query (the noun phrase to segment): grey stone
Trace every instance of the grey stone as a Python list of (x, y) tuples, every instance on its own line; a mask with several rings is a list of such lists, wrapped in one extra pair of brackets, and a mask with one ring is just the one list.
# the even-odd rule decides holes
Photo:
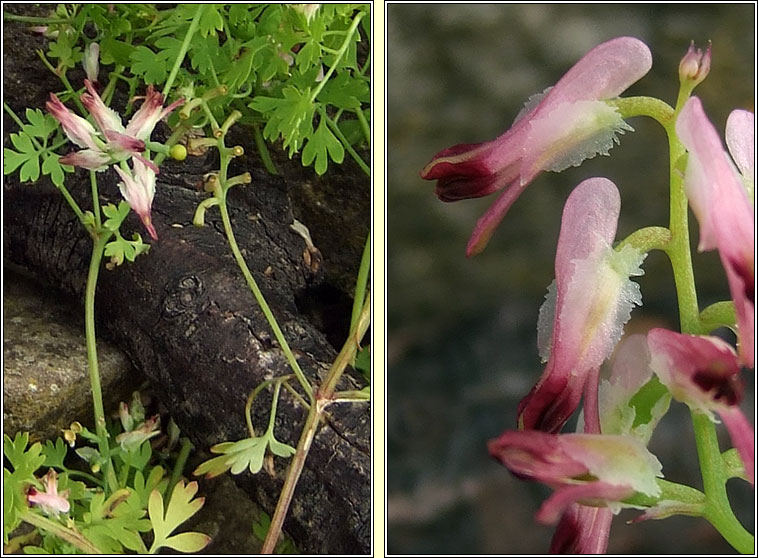
[[(3, 432), (12, 437), (19, 431), (30, 431), (32, 440), (43, 440), (57, 437), (75, 420), (91, 427), (94, 422), (84, 329), (83, 306), (66, 298), (53, 289), (36, 281), (20, 267), (4, 266), (3, 319)], [(106, 411), (115, 410), (120, 400), (130, 401), (130, 393), (139, 388), (142, 378), (122, 352), (100, 338), (97, 344), (102, 389)]]

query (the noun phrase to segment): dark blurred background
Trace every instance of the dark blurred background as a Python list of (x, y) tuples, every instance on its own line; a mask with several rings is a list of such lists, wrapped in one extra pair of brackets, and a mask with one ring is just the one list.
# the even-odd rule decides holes
[[(728, 114), (734, 108), (754, 109), (754, 4), (612, 4), (557, 5), (389, 4), (387, 8), (387, 307), (388, 311), (387, 448), (388, 552), (395, 554), (544, 553), (548, 548), (553, 528), (539, 525), (532, 518), (549, 489), (518, 480), (488, 458), (485, 442), (515, 424), (515, 407), (542, 372), (536, 345), (536, 319), (548, 284), (553, 280), (553, 261), (563, 204), (571, 189), (585, 178), (604, 175), (618, 184), (623, 202), (617, 240), (644, 226), (668, 224), (668, 156), (665, 135), (657, 123), (639, 117), (630, 121), (636, 132), (626, 134), (608, 157), (599, 156), (561, 174), (543, 173), (526, 190), (496, 232), (484, 253), (467, 261), (464, 247), (477, 219), (496, 197), (445, 204), (433, 195), (434, 183), (421, 180), (417, 174), (436, 152), (454, 144), (492, 140), (508, 128), (528, 97), (552, 85), (593, 46), (617, 36), (632, 35), (647, 43), (653, 54), (653, 70), (623, 95), (653, 95), (673, 105), (678, 89), (678, 64), (693, 39), (702, 48), (713, 41), (713, 60), (710, 75), (696, 90), (716, 127), (722, 134)], [(680, 517), (626, 526), (636, 513), (627, 509), (613, 521), (609, 553), (729, 553), (733, 551), (704, 519)], [(655, 434), (649, 448), (661, 459), (667, 479), (701, 487), (688, 411), (682, 404), (674, 403)], [(644, 306), (635, 311), (626, 331), (644, 332), (654, 325), (678, 328), (676, 301), (670, 268), (664, 255), (655, 252), (646, 259), (641, 284)], [(716, 252), (694, 255), (700, 308), (730, 295)], [(732, 480), (729, 486), (738, 514), (752, 532), (754, 523), (754, 496), (747, 483)], [(744, 410), (754, 416), (754, 384), (751, 370)], [(697, 243), (697, 227), (693, 221), (693, 244)]]

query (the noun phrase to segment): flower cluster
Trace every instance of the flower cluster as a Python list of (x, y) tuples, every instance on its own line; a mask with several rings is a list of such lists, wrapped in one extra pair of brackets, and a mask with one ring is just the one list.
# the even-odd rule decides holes
[[(684, 157), (671, 181), (678, 180), (700, 225), (699, 251), (718, 249), (728, 281), (734, 310), (737, 349), (705, 330), (683, 333), (656, 328), (643, 335), (621, 336), (635, 306), (643, 304), (639, 286), (630, 278), (640, 275), (647, 250), (660, 247), (625, 242), (613, 248), (622, 200), (615, 184), (606, 178), (590, 178), (578, 184), (565, 202), (555, 258), (555, 276), (538, 317), (538, 344), (545, 369), (536, 384), (518, 406), (518, 430), (509, 430), (489, 443), (489, 453), (517, 477), (549, 484), (555, 491), (536, 514), (539, 522), (558, 525), (550, 551), (562, 553), (604, 553), (613, 515), (623, 507), (647, 508), (641, 519), (661, 518), (674, 513), (704, 514), (699, 504), (668, 500), (661, 487), (662, 466), (646, 445), (673, 398), (715, 422), (720, 417), (743, 464), (742, 478), (754, 483), (754, 429), (739, 407), (743, 391), (742, 368), (754, 366), (754, 115), (748, 111), (734, 110), (726, 124), (726, 150), (698, 99), (688, 95), (709, 73), (712, 49), (696, 50), (692, 44), (679, 66), (682, 102), (671, 112)], [(632, 129), (622, 118), (615, 98), (650, 69), (652, 56), (644, 42), (623, 36), (595, 47), (552, 88), (529, 102), (510, 129), (494, 141), (473, 145), (458, 145), (439, 152), (421, 172), (422, 178), (437, 180), (436, 195), (443, 201), (455, 201), (505, 190), (476, 225), (466, 250), (469, 256), (483, 250), (495, 228), (527, 185), (542, 171), (560, 171), (611, 149), (619, 134)], [(560, 432), (582, 404), (577, 433)], [(608, 378), (601, 379), (601, 365), (615, 354)]]
[[(118, 184), (122, 195), (142, 221), (152, 238), (157, 240), (157, 234), (151, 220), (151, 209), (155, 188), (155, 176), (159, 171), (155, 164), (143, 155), (148, 140), (157, 122), (170, 114), (175, 108), (183, 103), (182, 98), (164, 108), (164, 96), (149, 85), (144, 102), (124, 128), (119, 114), (106, 106), (92, 81), (97, 79), (98, 68), (97, 57), (100, 48), (88, 48), (84, 61), (88, 79), (84, 80), (86, 92), (82, 93), (80, 99), (96, 124), (97, 129), (87, 120), (75, 114), (66, 107), (54, 93), (50, 93), (50, 98), (45, 107), (59, 122), (69, 140), (82, 149), (59, 158), (61, 163), (98, 171), (102, 171), (113, 165), (123, 181)], [(132, 170), (125, 162), (131, 158)]]

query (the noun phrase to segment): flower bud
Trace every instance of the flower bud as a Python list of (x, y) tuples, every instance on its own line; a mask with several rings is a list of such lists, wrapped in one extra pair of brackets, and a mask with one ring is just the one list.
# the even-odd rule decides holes
[(695, 49), (694, 45), (694, 41), (692, 41), (686, 54), (682, 59), (679, 66), (679, 76), (682, 83), (687, 82), (691, 82), (691, 87), (694, 87), (704, 80), (709, 73), (711, 62), (711, 44), (709, 40), (708, 47), (704, 54), (701, 49)]
[(98, 43), (92, 41), (85, 51), (83, 59), (83, 65), (86, 73), (87, 79), (95, 84), (98, 84), (99, 64), (99, 56), (100, 48)]

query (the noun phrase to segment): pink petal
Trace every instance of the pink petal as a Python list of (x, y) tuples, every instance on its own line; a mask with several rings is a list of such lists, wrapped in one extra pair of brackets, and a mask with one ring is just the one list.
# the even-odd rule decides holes
[(563, 514), (554, 534), (549, 550), (549, 554), (604, 554), (607, 549), (608, 541), (613, 514), (611, 510), (607, 508), (594, 507), (575, 504), (571, 504)]
[(750, 183), (754, 183), (755, 145), (754, 138), (755, 128), (754, 113), (743, 110), (735, 110), (730, 113), (727, 121), (725, 137), (729, 151), (741, 173)]
[(733, 445), (737, 450), (743, 462), (747, 478), (750, 483), (754, 484), (755, 435), (753, 427), (742, 412), (737, 405), (729, 408), (719, 410), (719, 414), (723, 422), (729, 433)]
[(155, 188), (155, 174), (145, 165), (138, 159), (133, 159), (133, 167), (134, 169), (132, 173), (125, 171), (118, 166), (114, 167), (123, 181), (118, 184), (122, 195), (142, 221), (144, 225), (153, 239), (157, 240), (157, 235), (154, 227), (151, 221), (151, 209)]
[(687, 335), (659, 328), (648, 331), (648, 344), (651, 355), (651, 367), (662, 383), (668, 387), (673, 397), (700, 411), (710, 414), (714, 410), (724, 409), (737, 405), (741, 399), (744, 386), (739, 375), (741, 369), (735, 350), (727, 343), (718, 337)]
[(175, 108), (183, 103), (184, 99), (179, 99), (164, 109), (162, 106), (164, 101), (163, 95), (159, 92), (155, 91), (154, 86), (149, 84), (145, 99), (140, 108), (133, 116), (126, 128), (127, 133), (142, 140), (148, 140), (157, 122), (172, 112)]
[(116, 111), (106, 106), (99, 95), (91, 82), (85, 78), (85, 86), (88, 93), (81, 94), (81, 101), (92, 115), (102, 132), (106, 135), (111, 131), (123, 133), (124, 129), (120, 117)]
[(99, 150), (86, 149), (76, 152), (72, 152), (61, 157), (59, 163), (99, 171), (104, 170), (111, 161), (111, 157), (107, 154)]
[(565, 205), (556, 255), (556, 282), (540, 312), (538, 327), (538, 338), (541, 356), (549, 362), (537, 385), (519, 405), (519, 423), (522, 428), (536, 428), (552, 432), (558, 431), (578, 406), (588, 374), (599, 366), (608, 357), (621, 336), (624, 323), (629, 319), (633, 306), (641, 304), (638, 285), (628, 280), (630, 276), (642, 273), (637, 267), (645, 256), (632, 250), (616, 252), (611, 249), (620, 208), (619, 194), (614, 184), (605, 178), (594, 178), (583, 182), (575, 188)]
[(473, 232), (467, 245), (466, 256), (471, 257), (483, 251), (495, 230), (502, 220), (507, 212), (516, 200), (526, 188), (527, 184), (522, 184), (515, 182), (506, 188), (498, 197), (496, 201), (477, 222)]
[(471, 256), (483, 250), (496, 227), (525, 187), (543, 170), (560, 171), (598, 153), (606, 153), (616, 140), (615, 133), (629, 129), (615, 110), (600, 101), (615, 97), (650, 70), (652, 59), (649, 50), (641, 41), (628, 37), (622, 37), (602, 44), (589, 52), (544, 96), (529, 103), (511, 128), (495, 140), (481, 144), (459, 145), (442, 151), (420, 172), (423, 179), (438, 179), (436, 193), (444, 202), (487, 195), (502, 187), (507, 189), (485, 215), (479, 221), (467, 245), (467, 255)]
[(67, 137), (79, 147), (97, 149), (92, 137), (97, 135), (95, 128), (85, 119), (74, 114), (60, 101), (54, 93), (50, 93), (50, 99), (46, 104), (47, 109), (60, 123)]
[(582, 100), (591, 100), (610, 99), (618, 96), (647, 73), (652, 66), (652, 56), (648, 47), (641, 40), (631, 37), (620, 37), (601, 44), (591, 50), (568, 71), (549, 92), (539, 109), (542, 110), (556, 103), (572, 102)]
[(123, 151), (132, 154), (140, 153), (145, 150), (145, 143), (141, 140), (126, 134), (110, 130), (105, 132), (105, 137), (111, 145), (108, 147), (114, 148), (118, 151)]
[(587, 467), (576, 460), (567, 456), (557, 435), (532, 430), (530, 431), (506, 431), (499, 437), (488, 442), (488, 449), (491, 456), (499, 461), (518, 477), (536, 480), (549, 484), (561, 484), (569, 480), (573, 477), (585, 475), (588, 471)]
[(549, 524), (557, 523), (563, 514), (571, 505), (582, 502), (603, 505), (609, 502), (618, 502), (634, 495), (635, 491), (629, 486), (622, 486), (599, 482), (591, 482), (586, 484), (572, 485), (566, 486), (555, 491), (553, 495), (546, 500), (537, 513), (536, 518), (540, 523)]

